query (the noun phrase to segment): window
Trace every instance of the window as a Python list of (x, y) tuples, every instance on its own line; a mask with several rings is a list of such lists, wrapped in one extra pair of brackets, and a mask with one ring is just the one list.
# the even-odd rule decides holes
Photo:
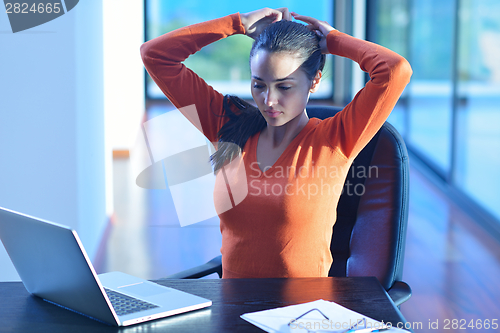
[(500, 207), (498, 203), (500, 196), (500, 118), (500, 63), (497, 58), (500, 53), (500, 2), (496, 0), (444, 0), (440, 1), (426, 0), (413, 1), (409, 0), (368, 0), (368, 39), (388, 47), (406, 57), (412, 65), (413, 75), (409, 85), (389, 119), (403, 135), (409, 148), (450, 185), (460, 197), (464, 196), (474, 209), (480, 211), (481, 216), (490, 216), (496, 225), (500, 219)]
[(455, 184), (500, 219), (500, 103), (500, 2), (496, 0), (467, 0), (460, 2), (459, 14), (458, 18), (459, 22), (457, 88), (456, 150), (456, 168), (454, 176)]
[[(368, 20), (367, 39), (373, 41), (390, 49), (408, 59), (409, 57), (409, 35), (410, 19), (409, 0), (379, 0), (375, 1), (367, 1), (368, 9)], [(403, 136), (407, 131), (407, 115), (406, 111), (408, 98), (406, 89), (395, 107), (388, 120)]]
[[(230, 93), (245, 98), (251, 98), (250, 86), (249, 54), (252, 43), (252, 39), (242, 35), (235, 35), (209, 45), (187, 59), (184, 63), (222, 94)], [(247, 12), (268, 6), (269, 2), (260, 0), (245, 2), (223, 0), (215, 3), (197, 0), (176, 1), (164, 0), (146, 0), (145, 20), (146, 24), (146, 40), (152, 39), (177, 28), (239, 12)], [(333, 12), (330, 0), (307, 2), (296, 0), (294, 1), (275, 1), (272, 6), (277, 8), (286, 6), (291, 10), (301, 14), (332, 22)], [(311, 95), (311, 98), (329, 98), (332, 94), (332, 86), (331, 82), (332, 72), (329, 58), (326, 64), (322, 83), (318, 92)], [(146, 93), (148, 99), (166, 98), (150, 77), (147, 75), (146, 86)]]

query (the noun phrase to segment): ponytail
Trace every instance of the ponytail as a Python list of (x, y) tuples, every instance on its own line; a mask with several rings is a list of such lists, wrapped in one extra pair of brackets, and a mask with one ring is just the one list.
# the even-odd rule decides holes
[[(224, 113), (223, 117), (228, 117), (229, 119), (218, 132), (218, 146), (216, 152), (209, 157), (215, 174), (225, 163), (231, 161), (236, 157), (240, 155), (248, 139), (255, 134), (263, 130), (267, 124), (265, 119), (257, 108), (246, 102), (236, 96), (225, 95), (223, 105)], [(232, 104), (239, 110), (238, 114), (232, 111), (231, 106)]]

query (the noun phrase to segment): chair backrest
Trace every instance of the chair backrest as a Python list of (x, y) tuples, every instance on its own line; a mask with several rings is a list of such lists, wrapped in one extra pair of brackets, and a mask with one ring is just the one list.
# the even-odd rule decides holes
[[(333, 262), (328, 276), (376, 276), (386, 291), (397, 281), (402, 280), (403, 265), (408, 215), (409, 193), (409, 164), (406, 146), (401, 136), (393, 126), (386, 122), (375, 136), (358, 155), (350, 168), (337, 209), (337, 220), (334, 226), (331, 247)], [(308, 118), (325, 119), (336, 114), (341, 108), (326, 106), (307, 106)]]

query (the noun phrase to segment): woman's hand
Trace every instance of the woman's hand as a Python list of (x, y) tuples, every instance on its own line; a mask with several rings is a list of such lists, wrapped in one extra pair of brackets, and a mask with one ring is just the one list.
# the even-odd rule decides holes
[(326, 37), (330, 31), (335, 30), (330, 24), (325, 21), (321, 21), (317, 19), (307, 16), (300, 15), (292, 11), (291, 15), (296, 19), (308, 23), (307, 28), (315, 32), (321, 38), (319, 44), (321, 48), (323, 54), (327, 54), (329, 53), (327, 45)]
[(246, 35), (254, 39), (256, 39), (265, 28), (271, 24), (278, 21), (283, 20), (287, 20), (291, 21), (292, 17), (289, 11), (286, 7), (275, 9), (265, 8), (247, 13), (240, 14), (242, 24), (245, 29)]

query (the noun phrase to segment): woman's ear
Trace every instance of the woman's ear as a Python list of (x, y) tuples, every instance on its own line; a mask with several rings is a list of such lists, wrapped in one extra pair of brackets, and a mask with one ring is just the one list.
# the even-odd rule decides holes
[(320, 81), (322, 76), (322, 74), (321, 70), (318, 70), (315, 77), (314, 78), (311, 85), (310, 92), (311, 93), (312, 93), (316, 92), (319, 88)]

